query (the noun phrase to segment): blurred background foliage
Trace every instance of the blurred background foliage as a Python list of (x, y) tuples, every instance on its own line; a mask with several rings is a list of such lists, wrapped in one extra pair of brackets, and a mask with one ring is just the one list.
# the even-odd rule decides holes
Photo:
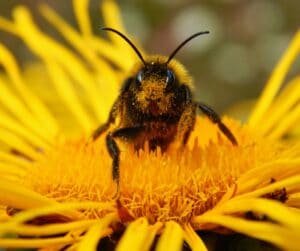
[[(196, 98), (211, 105), (221, 112), (226, 108), (242, 101), (256, 98), (263, 87), (276, 63), (288, 45), (300, 24), (300, 0), (252, 0), (248, 1), (230, 0), (205, 0), (201, 1), (191, 0), (146, 0), (142, 1), (132, 0), (130, 1), (119, 1), (126, 27), (130, 34), (137, 39), (144, 48), (150, 53), (169, 54), (180, 42), (193, 33), (199, 31), (208, 30), (212, 33), (207, 36), (203, 36), (191, 42), (176, 56), (189, 70), (195, 80), (196, 90)], [(38, 6), (43, 3), (48, 4), (67, 20), (76, 27), (76, 23), (72, 9), (72, 1), (34, 0), (11, 0), (9, 1), (0, 1), (0, 14), (7, 17), (11, 17), (11, 11), (17, 5), (22, 4), (28, 6), (33, 12), (35, 18), (43, 29), (60, 39), (57, 33), (43, 19), (39, 14)], [(20, 62), (24, 63), (29, 60), (33, 60), (32, 56), (22, 43), (10, 35), (0, 32), (1, 38), (16, 54)], [(90, 7), (91, 18), (95, 34), (103, 35), (100, 29), (103, 25), (101, 18), (99, 4), (101, 0), (91, 0)], [(289, 78), (299, 72), (300, 64), (299, 60), (289, 74)]]

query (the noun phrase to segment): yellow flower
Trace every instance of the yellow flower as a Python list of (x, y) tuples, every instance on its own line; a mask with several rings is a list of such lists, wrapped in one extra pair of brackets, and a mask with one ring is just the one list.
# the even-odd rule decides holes
[[(198, 117), (195, 128), (186, 148), (180, 155), (173, 149), (164, 154), (159, 151), (151, 153), (147, 148), (137, 154), (128, 146), (122, 146), (120, 185), (120, 195), (118, 201), (114, 199), (115, 185), (111, 177), (111, 163), (102, 136), (94, 143), (86, 144), (86, 140), (95, 128), (106, 120), (110, 108), (117, 95), (119, 87), (136, 60), (136, 56), (126, 43), (112, 33), (108, 40), (95, 36), (92, 32), (88, 16), (88, 1), (73, 0), (74, 8), (80, 31), (73, 29), (49, 7), (41, 6), (41, 13), (60, 33), (71, 47), (66, 47), (54, 40), (35, 24), (28, 9), (21, 7), (15, 8), (12, 21), (0, 17), (0, 28), (21, 38), (29, 49), (38, 57), (38, 62), (20, 69), (13, 55), (4, 45), (0, 44), (0, 62), (4, 70), (0, 77), (0, 139), (2, 143), (0, 153), (0, 247), (28, 248), (96, 250), (100, 240), (110, 235), (110, 245), (117, 241), (117, 250), (149, 250), (157, 239), (156, 250), (180, 250), (184, 240), (192, 250), (207, 250), (206, 244), (195, 231), (208, 230), (223, 233), (236, 232), (269, 242), (286, 250), (297, 250), (300, 246), (300, 143), (296, 133), (300, 118), (300, 76), (296, 77), (283, 87), (284, 77), (300, 51), (300, 31), (296, 34), (289, 47), (274, 70), (247, 123), (242, 125), (237, 121), (224, 116), (223, 121), (232, 131), (239, 142), (238, 146), (232, 146), (206, 118)], [(113, 1), (105, 0), (101, 6), (105, 24), (125, 33), (118, 8)]]

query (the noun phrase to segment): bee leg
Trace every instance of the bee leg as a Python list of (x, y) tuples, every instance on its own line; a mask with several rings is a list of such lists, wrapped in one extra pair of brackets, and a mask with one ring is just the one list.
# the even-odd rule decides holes
[(187, 142), (191, 132), (193, 129), (195, 123), (196, 113), (196, 106), (191, 103), (189, 104), (188, 104), (181, 116), (178, 126), (178, 130), (177, 130), (179, 134), (176, 137), (180, 139), (176, 142), (180, 142), (182, 147), (183, 146), (186, 145)]
[[(121, 100), (119, 99), (117, 99), (115, 103), (114, 103), (110, 112), (109, 115), (107, 122), (105, 124), (101, 125), (93, 132), (92, 136), (92, 140), (94, 141), (103, 133), (109, 128), (110, 124), (114, 122), (116, 117), (117, 113), (121, 111), (121, 108), (123, 104)], [(121, 96), (127, 91), (132, 81), (132, 78), (128, 78), (124, 83), (121, 89)]]
[(196, 104), (200, 109), (213, 123), (217, 124), (219, 128), (226, 137), (230, 140), (233, 145), (238, 145), (237, 141), (235, 137), (230, 130), (221, 120), (219, 116), (213, 109), (202, 103), (198, 103), (198, 101)]
[(106, 144), (110, 157), (111, 155), (112, 161), (112, 176), (114, 181), (116, 181), (117, 185), (117, 189), (116, 196), (118, 196), (119, 192), (119, 178), (120, 172), (119, 168), (120, 156), (120, 150), (115, 140), (115, 138), (131, 139), (137, 136), (144, 128), (144, 126), (136, 126), (134, 127), (127, 127), (118, 129), (113, 132), (108, 134), (106, 137)]
[(110, 122), (105, 122), (107, 123), (103, 124), (96, 129), (91, 136), (92, 140), (94, 141), (103, 133), (109, 128)]
[(109, 133), (106, 137), (106, 144), (110, 157), (111, 155), (112, 161), (112, 174), (113, 180), (117, 182), (117, 187), (116, 196), (113, 197), (118, 197), (119, 193), (119, 170), (120, 152), (119, 148), (116, 143), (111, 133)]
[(115, 104), (110, 112), (108, 119), (105, 123), (99, 126), (93, 133), (91, 137), (94, 142), (102, 133), (103, 133), (109, 128), (110, 124), (114, 122), (115, 120), (115, 114), (116, 106)]
[(94, 141), (103, 133), (108, 129), (111, 123), (114, 123), (118, 109), (120, 108), (120, 104), (121, 105), (119, 100), (117, 100), (113, 105), (111, 111), (110, 110), (109, 116), (106, 122), (98, 127), (93, 133), (91, 136), (92, 141)]
[(128, 127), (120, 128), (114, 131), (112, 134), (114, 138), (123, 138), (124, 140), (129, 139), (133, 139), (139, 135), (145, 128), (145, 127), (141, 125), (136, 125), (138, 126)]

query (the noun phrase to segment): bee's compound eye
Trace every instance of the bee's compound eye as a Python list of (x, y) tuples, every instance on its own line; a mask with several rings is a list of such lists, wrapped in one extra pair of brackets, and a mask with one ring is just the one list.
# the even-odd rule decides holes
[(174, 73), (170, 70), (168, 68), (166, 75), (167, 73), (166, 82), (168, 84), (173, 84), (175, 80), (175, 78)]
[(138, 72), (136, 76), (136, 83), (140, 85), (142, 83), (143, 75), (143, 71), (142, 70)]

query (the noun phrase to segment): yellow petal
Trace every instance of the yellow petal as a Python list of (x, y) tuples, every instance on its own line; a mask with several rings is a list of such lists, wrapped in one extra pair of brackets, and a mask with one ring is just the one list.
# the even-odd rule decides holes
[(147, 241), (149, 234), (149, 226), (147, 221), (145, 218), (141, 218), (137, 220), (131, 223), (130, 223), (122, 237), (116, 249), (116, 251), (127, 251), (129, 246), (131, 251), (140, 251), (149, 249), (145, 247), (145, 244), (150, 242)]
[(273, 71), (256, 105), (249, 118), (249, 123), (253, 128), (258, 124), (260, 120), (264, 115), (267, 110), (274, 99), (274, 98), (281, 86), (286, 75), (292, 64), (297, 57), (299, 53), (300, 49), (300, 31), (298, 31), (294, 37), (289, 47), (285, 52)]
[(7, 19), (0, 16), (0, 29), (9, 33), (11, 33), (15, 35), (17, 34), (17, 30), (12, 22), (7, 20)]
[[(265, 135), (272, 129), (277, 127), (278, 126), (280, 127), (284, 119), (285, 120), (286, 119), (286, 115), (289, 116), (289, 113), (291, 109), (300, 99), (300, 77), (298, 76), (288, 83), (284, 89), (279, 96), (275, 100), (274, 104), (272, 104), (270, 108), (267, 112), (268, 116), (264, 118), (262, 118), (261, 122), (261, 126), (259, 129), (261, 133)], [(299, 116), (300, 118), (300, 113)]]
[(82, 32), (83, 36), (90, 36), (92, 35), (92, 31), (91, 27), (92, 27), (90, 22), (89, 15), (89, 0), (73, 0), (74, 11), (76, 16), (77, 22), (81, 32)]
[(112, 61), (117, 66), (126, 74), (133, 66), (136, 62), (137, 61), (132, 58), (127, 58), (127, 60), (123, 60), (128, 56), (123, 51), (118, 48), (117, 48), (110, 43), (106, 41), (100, 37), (94, 37), (90, 38), (90, 43), (96, 52)]
[(4, 163), (0, 162), (0, 176), (2, 177), (3, 174), (9, 174), (19, 177), (21, 177), (27, 172), (18, 166), (10, 163), (8, 164), (9, 163)]
[(55, 41), (51, 38), (40, 31), (34, 23), (31, 17), (29, 11), (23, 7), (19, 7), (14, 10), (14, 15), (19, 32), (20, 37), (24, 40), (29, 48), (36, 54), (46, 61), (48, 60), (52, 61), (53, 60), (57, 61), (59, 64), (82, 89), (87, 96), (87, 101), (89, 102), (97, 117), (103, 120), (107, 117), (107, 111), (103, 112), (102, 107), (102, 102), (99, 98), (98, 91), (94, 77), (94, 76), (77, 56), (65, 47)]
[(299, 248), (300, 244), (299, 231), (289, 229), (285, 227), (267, 222), (255, 222), (234, 217), (229, 216), (215, 215), (211, 214), (207, 215), (200, 216), (195, 219), (195, 223), (212, 223), (220, 225), (228, 228), (240, 233), (246, 234), (246, 235), (272, 243), (286, 250), (295, 251)]
[[(104, 21), (106, 27), (110, 27), (115, 29), (119, 31), (124, 34), (126, 34), (126, 32), (122, 21), (121, 16), (120, 10), (115, 1), (111, 0), (104, 0), (102, 4), (101, 5), (102, 13)], [(111, 32), (107, 32), (109, 37), (117, 47), (118, 48), (120, 48), (123, 53), (121, 59), (122, 60), (126, 58), (126, 60), (132, 61), (132, 57), (137, 55), (134, 55), (132, 49), (128, 44), (124, 42), (124, 40), (114, 34), (111, 33)]]
[(23, 158), (21, 158), (18, 156), (11, 154), (5, 152), (0, 150), (0, 161), (4, 163), (6, 163), (6, 162), (14, 164), (21, 168), (26, 169), (30, 167), (31, 166), (31, 162)]
[(300, 208), (300, 192), (299, 192), (289, 195), (288, 199), (286, 203), (288, 205), (295, 208)]
[(235, 213), (252, 211), (254, 212), (261, 213), (267, 216), (275, 221), (294, 229), (300, 229), (300, 214), (292, 211), (282, 203), (274, 201), (267, 199), (258, 198), (256, 199), (233, 199), (219, 206), (218, 211), (226, 214), (235, 214)]
[(192, 250), (193, 251), (208, 251), (208, 250), (205, 245), (202, 239), (197, 234), (191, 226), (192, 225), (187, 225), (185, 226), (184, 227), (184, 238), (186, 242), (187, 242), (189, 246)]
[(110, 215), (112, 216), (106, 216), (100, 220), (99, 220), (92, 226), (90, 228), (84, 236), (80, 242), (77, 249), (79, 251), (92, 251), (97, 250), (97, 247), (98, 243), (102, 237), (108, 234), (107, 230), (109, 225), (110, 224), (117, 219), (115, 215)]
[(83, 220), (79, 221), (71, 222), (59, 223), (55, 223), (38, 226), (26, 224), (5, 224), (0, 227), (1, 234), (19, 234), (23, 236), (48, 236), (62, 234), (66, 233), (70, 231), (80, 229), (85, 230), (87, 229), (97, 222), (97, 220)]
[(159, 240), (156, 249), (156, 251), (178, 251), (182, 250), (183, 238), (183, 229), (176, 223), (171, 221), (166, 223), (165, 229), (163, 231), (162, 235)]
[[(73, 219), (79, 219), (83, 217), (83, 215), (75, 210), (86, 209), (104, 209), (108, 211), (114, 212), (115, 210), (112, 203), (98, 202), (94, 202), (89, 201), (85, 202), (76, 202), (58, 203), (58, 202), (50, 204), (47, 206), (43, 207), (41, 204), (39, 208), (34, 208), (30, 210), (23, 211), (13, 216), (10, 223), (23, 223), (30, 220), (34, 219), (34, 218), (46, 215), (59, 213), (66, 216), (67, 217)], [(51, 201), (50, 199), (47, 200)]]
[(43, 130), (41, 125), (32, 114), (28, 111), (24, 105), (20, 100), (7, 86), (4, 80), (0, 76), (0, 100), (3, 105), (19, 120), (31, 130), (38, 135), (44, 138), (45, 139), (49, 139), (49, 135), (46, 134)]
[[(89, 40), (84, 38), (62, 19), (56, 12), (46, 5), (42, 5), (40, 9), (42, 13), (49, 22), (55, 26), (55, 27), (68, 42), (88, 61), (94, 69), (95, 71), (99, 71), (99, 74), (103, 75), (104, 82), (114, 85), (118, 82), (115, 72), (108, 63), (97, 55), (91, 48), (88, 43)], [(81, 2), (80, 0), (76, 2)]]
[(4, 67), (11, 80), (11, 81), (18, 93), (22, 98), (25, 102), (25, 103), (44, 126), (43, 129), (45, 130), (49, 130), (51, 135), (53, 136), (57, 134), (59, 128), (56, 120), (50, 112), (37, 96), (32, 93), (30, 89), (26, 85), (22, 77), (16, 61), (14, 57), (8, 49), (0, 43), (0, 62)]
[(46, 142), (39, 137), (27, 128), (19, 121), (13, 119), (10, 115), (6, 114), (1, 110), (0, 111), (0, 126), (1, 126), (0, 130), (6, 131), (8, 130), (12, 132), (36, 147), (42, 149), (47, 150), (49, 147), (49, 143)]
[[(264, 182), (269, 181), (273, 178), (281, 177), (282, 178), (291, 176), (293, 174), (298, 174), (300, 171), (300, 158), (295, 158), (291, 159), (285, 158), (281, 160), (274, 160), (273, 162), (267, 163), (251, 169), (240, 176), (237, 181), (237, 187), (236, 194), (242, 194), (251, 191), (255, 190), (255, 188)], [(257, 173), (261, 174), (258, 177)]]
[(6, 238), (0, 238), (0, 246), (4, 248), (37, 248), (48, 247), (48, 248), (52, 245), (65, 244), (65, 245), (77, 242), (80, 239), (78, 239), (71, 237), (58, 237), (56, 238), (25, 238), (27, 239), (17, 238), (19, 239), (10, 238), (4, 239)]
[(288, 132), (289, 132), (289, 128), (290, 129), (299, 121), (300, 115), (300, 106), (299, 103), (296, 107), (291, 110), (288, 114), (284, 116), (283, 121), (273, 130), (269, 136), (269, 138), (273, 139), (277, 139), (281, 137)]
[[(101, 6), (103, 16), (105, 25), (108, 27), (114, 28), (122, 33), (125, 33), (125, 29), (122, 21), (120, 11), (115, 1), (111, 0), (104, 0)], [(120, 39), (112, 34), (108, 34), (108, 35), (111, 39), (113, 41), (117, 44), (121, 44), (122, 47), (124, 44)]]
[(157, 236), (157, 234), (163, 226), (163, 223), (161, 222), (157, 222), (153, 225), (149, 226), (147, 239), (146, 240), (143, 247), (143, 250), (150, 250), (152, 246), (156, 236)]
[(255, 189), (250, 190), (248, 193), (246, 193), (236, 196), (236, 198), (248, 198), (259, 197), (269, 193), (273, 192), (278, 189), (286, 188), (286, 189), (290, 194), (290, 190), (299, 190), (300, 188), (300, 175), (292, 175), (291, 177), (281, 180), (279, 180), (275, 182), (265, 186), (261, 188)]
[(47, 67), (50, 75), (55, 86), (60, 96), (66, 105), (72, 113), (76, 119), (78, 123), (87, 134), (91, 132), (91, 131), (95, 126), (87, 112), (79, 100), (75, 90), (72, 86), (71, 82), (68, 77), (66, 73), (59, 67), (55, 61), (49, 60), (47, 63)]
[(13, 133), (10, 132), (6, 130), (0, 130), (0, 141), (4, 143), (4, 144), (8, 146), (8, 148), (18, 152), (33, 160), (38, 158), (40, 154), (38, 151), (38, 149), (35, 149), (29, 144)]
[(50, 205), (56, 202), (43, 196), (30, 190), (29, 190), (22, 186), (17, 184), (18, 183), (13, 183), (0, 179), (0, 194), (1, 192), (0, 200), (0, 204), (8, 206), (19, 209), (27, 209), (41, 206)]

